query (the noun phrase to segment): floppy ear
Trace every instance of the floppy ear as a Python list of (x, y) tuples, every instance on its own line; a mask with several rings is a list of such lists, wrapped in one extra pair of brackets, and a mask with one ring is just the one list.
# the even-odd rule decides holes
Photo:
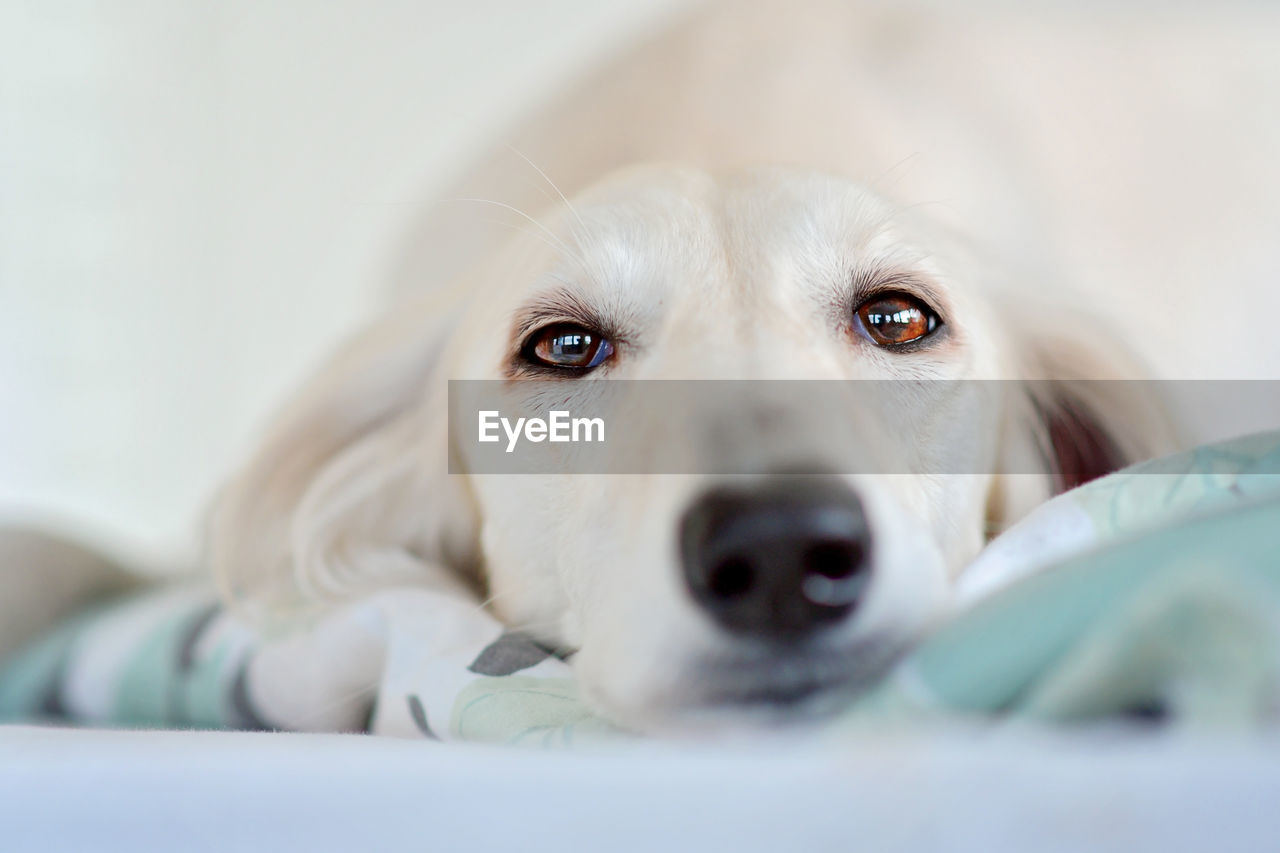
[(447, 383), (437, 366), (452, 317), (432, 305), (402, 305), (349, 342), (318, 373), (286, 409), (246, 467), (225, 488), (214, 508), (208, 543), (213, 572), (228, 600), (253, 610), (297, 614), (387, 583), (443, 582), (474, 578), (475, 515), (463, 478), (448, 475)]
[(1016, 346), (1018, 379), (1008, 395), (995, 488), (989, 510), (992, 529), (999, 531), (1047, 498), (1134, 463), (1179, 449), (1171, 415), (1150, 370), (1113, 338), (1099, 331), (1104, 324), (1079, 312), (1056, 310), (1040, 315), (1054, 318), (1052, 328), (1037, 328), (1034, 323), (1018, 323), (1025, 336)]

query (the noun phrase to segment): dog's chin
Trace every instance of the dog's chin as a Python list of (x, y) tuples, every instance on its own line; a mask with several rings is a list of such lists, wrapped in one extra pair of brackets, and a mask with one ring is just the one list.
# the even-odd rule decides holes
[(817, 726), (848, 709), (862, 693), (879, 680), (897, 658), (896, 647), (873, 640), (838, 648), (815, 649), (785, 648), (710, 655), (687, 667), (671, 689), (659, 701), (631, 707), (604, 707), (605, 713), (636, 731), (670, 736), (732, 734), (767, 731), (794, 731)]
[(767, 683), (711, 693), (676, 709), (660, 727), (661, 731), (671, 734), (730, 734), (770, 731), (795, 731), (818, 725), (834, 717), (851, 704), (860, 690), (851, 684), (814, 682), (806, 684), (780, 686)]

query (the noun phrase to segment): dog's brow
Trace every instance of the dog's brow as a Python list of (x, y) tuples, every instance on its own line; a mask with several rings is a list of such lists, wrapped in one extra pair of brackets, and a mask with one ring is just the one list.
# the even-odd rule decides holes
[(575, 293), (563, 290), (539, 295), (516, 310), (514, 315), (513, 332), (514, 343), (518, 344), (531, 332), (550, 323), (567, 322), (579, 324), (607, 336), (616, 337), (615, 324), (594, 306)]
[(905, 269), (874, 265), (857, 270), (847, 284), (850, 301), (855, 304), (876, 293), (891, 290), (902, 290), (917, 296), (923, 299), (939, 310), (947, 310), (947, 301), (936, 285), (927, 276)]

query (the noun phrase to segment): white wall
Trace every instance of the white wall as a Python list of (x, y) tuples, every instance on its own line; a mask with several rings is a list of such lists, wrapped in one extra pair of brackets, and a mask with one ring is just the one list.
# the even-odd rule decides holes
[(68, 522), (99, 542), (155, 564), (173, 563), (194, 550), (200, 513), (220, 474), (238, 458), (274, 403), (344, 331), (368, 314), (389, 275), (398, 240), (427, 197), (469, 153), (559, 81), (684, 4), (683, 0), (201, 0), (0, 0), (0, 517)]

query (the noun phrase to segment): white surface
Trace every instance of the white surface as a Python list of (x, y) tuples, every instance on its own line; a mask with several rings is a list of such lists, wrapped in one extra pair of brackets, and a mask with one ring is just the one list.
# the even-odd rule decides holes
[(93, 732), (0, 727), (0, 844), (7, 853), (24, 851), (267, 850), (629, 851), (880, 850), (1026, 851), (1087, 850), (1273, 850), (1280, 825), (1274, 806), (1280, 791), (1280, 764), (1275, 743), (1147, 741), (1110, 737), (1039, 740), (957, 734), (948, 738), (855, 740), (838, 749), (780, 743), (716, 748), (641, 747), (619, 754), (538, 753), (348, 736)]
[(427, 0), (423, 1), (193, 0), (5, 0), (0, 3), (0, 518), (15, 515), (85, 525), (90, 536), (150, 561), (165, 561), (194, 547), (201, 506), (273, 406), (314, 362), (369, 311), (391, 280), (410, 223), (431, 193), (470, 152), (566, 78), (683, 4), (686, 0)]

